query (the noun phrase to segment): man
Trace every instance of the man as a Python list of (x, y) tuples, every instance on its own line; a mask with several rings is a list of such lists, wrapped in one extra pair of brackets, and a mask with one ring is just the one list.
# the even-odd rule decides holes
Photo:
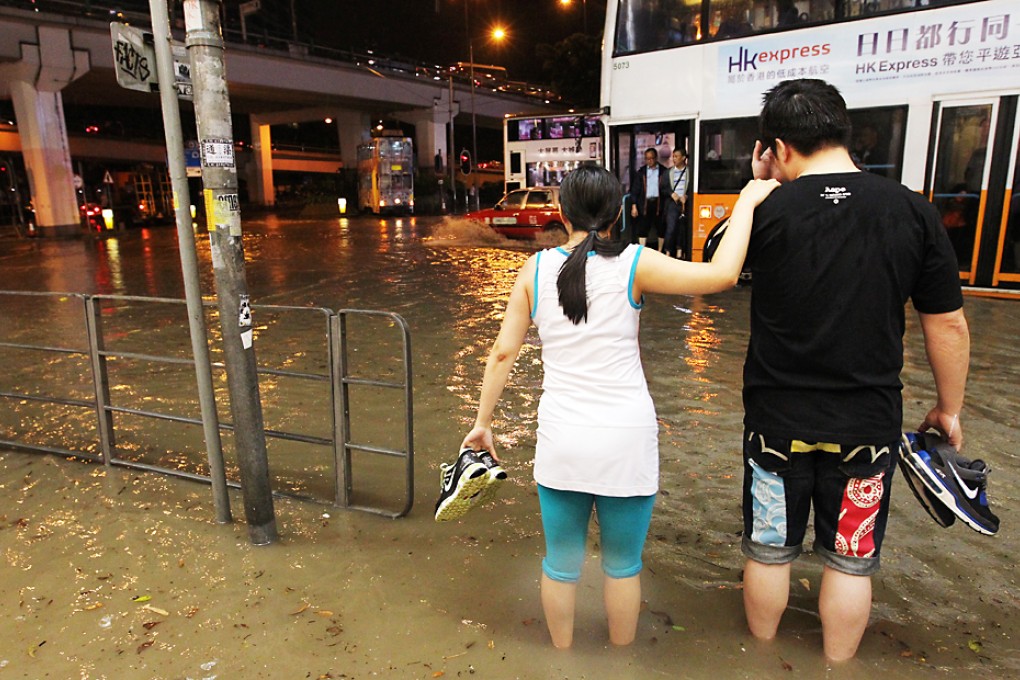
[(690, 238), (686, 223), (686, 206), (690, 184), (688, 180), (687, 152), (678, 146), (672, 153), (672, 167), (666, 172), (666, 193), (668, 197), (665, 201), (665, 232), (660, 244), (660, 251), (669, 256), (690, 259)]
[(835, 88), (821, 80), (784, 80), (765, 95), (752, 165), (755, 178), (774, 177), (784, 183), (757, 209), (747, 259), (753, 275), (750, 340), (744, 370), (745, 433), (744, 438), (744, 604), (750, 631), (760, 639), (772, 639), (788, 602), (791, 564), (801, 551), (810, 505), (815, 505), (815, 551), (824, 564), (819, 600), (825, 656), (833, 662), (853, 658), (867, 625), (871, 604), (871, 575), (878, 569), (902, 420), (901, 374), (906, 301), (910, 299), (918, 313), (938, 398), (920, 428), (938, 430), (958, 449), (963, 438), (959, 419), (969, 361), (969, 337), (954, 254), (934, 207), (919, 195), (890, 180), (857, 170), (848, 150), (851, 128), (844, 101)]
[(655, 227), (657, 237), (659, 237), (663, 203), (666, 195), (662, 190), (666, 180), (666, 169), (658, 160), (658, 151), (651, 146), (644, 153), (645, 165), (635, 173), (630, 189), (633, 202), (631, 208), (631, 217), (635, 219), (635, 228), (630, 240), (644, 245), (652, 228)]

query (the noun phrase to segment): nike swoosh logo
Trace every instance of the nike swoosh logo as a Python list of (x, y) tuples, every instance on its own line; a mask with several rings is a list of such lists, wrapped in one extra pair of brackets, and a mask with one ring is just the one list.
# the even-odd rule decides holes
[(978, 493), (977, 489), (971, 490), (967, 484), (962, 479), (956, 471), (954, 467), (950, 464), (948, 467), (953, 475), (961, 486), (966, 497), (971, 500), (975, 499)]
[(444, 480), (444, 491), (448, 491), (452, 488), (453, 480), (455, 475), (451, 473)]

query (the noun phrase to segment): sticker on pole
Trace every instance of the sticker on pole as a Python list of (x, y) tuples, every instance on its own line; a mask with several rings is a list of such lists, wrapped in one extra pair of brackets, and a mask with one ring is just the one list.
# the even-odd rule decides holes
[(185, 45), (174, 40), (171, 44), (171, 49), (173, 61), (173, 70), (175, 82), (175, 88), (178, 98), (189, 101), (193, 99), (193, 86), (191, 74), (191, 63)]
[(238, 317), (239, 327), (242, 329), (240, 335), (243, 348), (248, 349), (252, 347), (253, 341), (252, 314), (248, 295), (241, 295), (239, 302), (239, 313)]
[(233, 168), (235, 164), (234, 161), (234, 151), (232, 141), (228, 139), (207, 139), (201, 141), (200, 146), (203, 167), (212, 167)]
[(239, 327), (250, 327), (252, 324), (252, 314), (250, 304), (250, 299), (248, 295), (241, 295), (239, 305)]
[(207, 190), (206, 203), (210, 231), (216, 230), (225, 232), (231, 236), (240, 236), (242, 232), (241, 228), (239, 199), (236, 193), (215, 194), (212, 190)]

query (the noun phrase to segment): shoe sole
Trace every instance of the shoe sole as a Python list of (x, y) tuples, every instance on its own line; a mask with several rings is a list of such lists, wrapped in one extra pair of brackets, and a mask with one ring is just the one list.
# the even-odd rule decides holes
[(947, 528), (955, 523), (956, 515), (937, 498), (933, 498), (924, 482), (917, 476), (912, 466), (901, 459), (900, 464), (902, 476), (918, 502), (927, 513), (940, 527)]
[(486, 503), (495, 497), (499, 488), (506, 479), (508, 475), (502, 467), (488, 468), (487, 482), (482, 494), (478, 501), (478, 504)]
[(481, 463), (476, 463), (465, 470), (458, 481), (457, 487), (453, 494), (440, 503), (435, 512), (435, 521), (439, 522), (457, 519), (463, 516), (478, 503), (480, 499), (479, 495), (488, 485), (488, 469)]
[(994, 535), (997, 531), (988, 528), (977, 519), (962, 506), (957, 494), (950, 488), (946, 484), (921, 456), (912, 450), (908, 450), (901, 458), (906, 463), (916, 472), (926, 488), (940, 500), (950, 511), (974, 530), (985, 535)]

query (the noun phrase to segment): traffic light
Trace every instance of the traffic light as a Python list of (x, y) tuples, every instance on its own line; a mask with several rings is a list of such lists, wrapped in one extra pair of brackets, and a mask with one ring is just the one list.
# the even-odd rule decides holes
[(469, 175), (472, 171), (471, 155), (468, 150), (465, 149), (461, 151), (459, 159), (460, 161), (460, 170), (462, 174)]

